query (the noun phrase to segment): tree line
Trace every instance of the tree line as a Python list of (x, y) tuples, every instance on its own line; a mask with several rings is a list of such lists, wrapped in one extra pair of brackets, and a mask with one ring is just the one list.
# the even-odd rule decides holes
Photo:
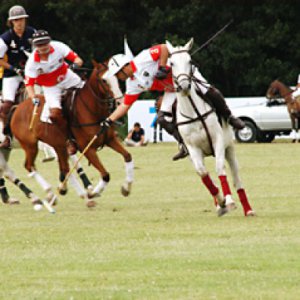
[(194, 49), (200, 46), (216, 32), (231, 20), (234, 21), (225, 31), (206, 47), (193, 56), (194, 61), (200, 66), (200, 70), (206, 79), (221, 90), (225, 96), (259, 96), (264, 95), (269, 84), (274, 78), (279, 78), (288, 85), (295, 85), (299, 74), (298, 63), (300, 59), (300, 35), (298, 31), (300, 19), (298, 15), (300, 10), (300, 1), (285, 1), (217, 0), (166, 0), (162, 1), (154, 0), (147, 1), (129, 0), (22, 0), (0, 0), (1, 32), (7, 29), (6, 23), (8, 10), (13, 5), (19, 4), (24, 6), (30, 16), (29, 24), (38, 29), (46, 29), (53, 38), (67, 43), (85, 60), (88, 67), (92, 59), (103, 61), (113, 55), (123, 51), (123, 39), (126, 34), (132, 51), (136, 54), (140, 51), (154, 44), (163, 43), (167, 39), (174, 44), (184, 44), (193, 36), (195, 41)]

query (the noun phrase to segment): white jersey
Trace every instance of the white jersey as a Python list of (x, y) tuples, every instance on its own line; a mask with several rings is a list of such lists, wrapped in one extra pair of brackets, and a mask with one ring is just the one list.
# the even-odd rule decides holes
[(131, 63), (134, 73), (133, 77), (126, 80), (126, 94), (131, 95), (139, 94), (147, 90), (150, 90), (153, 84), (155, 76), (158, 70), (159, 66), (159, 60), (161, 52), (161, 48), (159, 44), (159, 46), (155, 46), (149, 49), (144, 50), (135, 57)]
[(41, 60), (37, 50), (34, 50), (30, 55), (27, 62), (25, 67), (25, 71), (26, 85), (32, 85), (36, 83), (42, 86), (53, 86), (60, 82), (64, 79), (68, 69), (68, 66), (65, 61), (65, 58), (73, 62), (77, 56), (68, 46), (61, 42), (55, 41), (50, 42), (50, 51), (47, 61)]

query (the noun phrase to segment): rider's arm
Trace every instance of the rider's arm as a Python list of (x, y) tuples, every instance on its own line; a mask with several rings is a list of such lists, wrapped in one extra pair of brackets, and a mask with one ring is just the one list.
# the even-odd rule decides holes
[(161, 53), (159, 63), (160, 66), (164, 67), (166, 66), (169, 55), (169, 53), (166, 45), (165, 44), (161, 44)]
[(26, 85), (26, 90), (29, 98), (33, 99), (34, 97), (35, 99), (35, 95), (34, 86), (30, 85), (28, 85), (27, 87)]
[(138, 99), (139, 95), (139, 94), (130, 95), (126, 94), (125, 94), (124, 98), (124, 102), (119, 105), (113, 113), (109, 116), (109, 120), (110, 120), (113, 122), (117, 120), (126, 114), (130, 108), (133, 103)]

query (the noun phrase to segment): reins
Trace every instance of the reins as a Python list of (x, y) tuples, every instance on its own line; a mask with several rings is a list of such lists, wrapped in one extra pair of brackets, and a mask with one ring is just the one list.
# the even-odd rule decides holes
[[(100, 77), (100, 73), (104, 70), (98, 69), (97, 68), (96, 75), (96, 86), (97, 90), (95, 91), (90, 81), (88, 80), (85, 84), (85, 85), (92, 96), (96, 101), (95, 101), (97, 106), (100, 105), (107, 104), (109, 105), (114, 103), (118, 98), (116, 98), (112, 97), (109, 91), (105, 85), (104, 81), (102, 81)], [(71, 121), (71, 126), (76, 128), (83, 127), (100, 126), (100, 122), (104, 120), (105, 119), (104, 117), (95, 122), (87, 123), (78, 123), (80, 122), (75, 123)], [(77, 96), (79, 100), (92, 115), (97, 116), (97, 111), (92, 110), (83, 98), (80, 92)], [(98, 95), (102, 93), (104, 92), (105, 96), (104, 98)], [(95, 69), (81, 68), (79, 70), (84, 69), (90, 71)], [(71, 107), (72, 116), (76, 116), (76, 115)], [(106, 67), (106, 65), (102, 63), (102, 65)], [(102, 92), (101, 90), (102, 87)]]

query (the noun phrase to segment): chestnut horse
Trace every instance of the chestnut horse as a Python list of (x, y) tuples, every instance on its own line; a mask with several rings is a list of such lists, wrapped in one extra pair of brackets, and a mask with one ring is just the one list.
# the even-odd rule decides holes
[[(34, 163), (38, 153), (38, 142), (39, 140), (48, 144), (54, 148), (57, 154), (60, 172), (59, 179), (61, 183), (59, 189), (60, 194), (65, 194), (68, 188), (62, 184), (69, 170), (68, 155), (66, 148), (66, 135), (62, 133), (59, 127), (55, 124), (46, 123), (41, 121), (40, 117), (45, 103), (43, 95), (39, 95), (40, 103), (32, 130), (29, 129), (34, 107), (33, 103), (28, 99), (19, 105), (16, 109), (11, 121), (11, 129), (14, 135), (24, 150), (26, 155), (25, 164), (25, 168), (30, 172), (29, 176), (33, 176), (47, 193), (47, 200), (54, 202), (55, 198), (51, 186), (37, 171)], [(109, 114), (108, 107), (110, 103), (114, 98), (109, 84), (102, 80), (102, 76), (106, 69), (105, 65), (94, 63), (94, 68), (90, 77), (83, 88), (73, 93), (75, 96), (65, 100), (65, 109), (71, 128), (80, 150), (83, 150), (92, 138), (98, 131), (100, 127), (100, 122)], [(125, 161), (127, 176), (122, 189), (123, 194), (127, 196), (130, 192), (131, 185), (133, 180), (133, 163), (130, 155), (124, 148), (119, 141), (113, 128), (103, 135), (99, 136), (90, 148), (86, 151), (85, 155), (89, 161), (101, 174), (101, 180), (88, 197), (73, 174), (70, 175), (69, 179), (79, 196), (85, 199), (88, 207), (92, 207), (97, 204), (90, 198), (102, 192), (109, 181), (109, 174), (97, 157), (96, 150), (100, 147), (107, 145), (122, 155)]]
[(270, 85), (267, 91), (266, 96), (269, 100), (273, 100), (279, 98), (283, 98), (287, 106), (287, 109), (291, 119), (292, 126), (292, 130), (293, 142), (298, 142), (299, 140), (299, 136), (298, 134), (300, 122), (300, 99), (298, 98), (294, 99), (291, 94), (295, 91), (278, 80), (274, 80)]

